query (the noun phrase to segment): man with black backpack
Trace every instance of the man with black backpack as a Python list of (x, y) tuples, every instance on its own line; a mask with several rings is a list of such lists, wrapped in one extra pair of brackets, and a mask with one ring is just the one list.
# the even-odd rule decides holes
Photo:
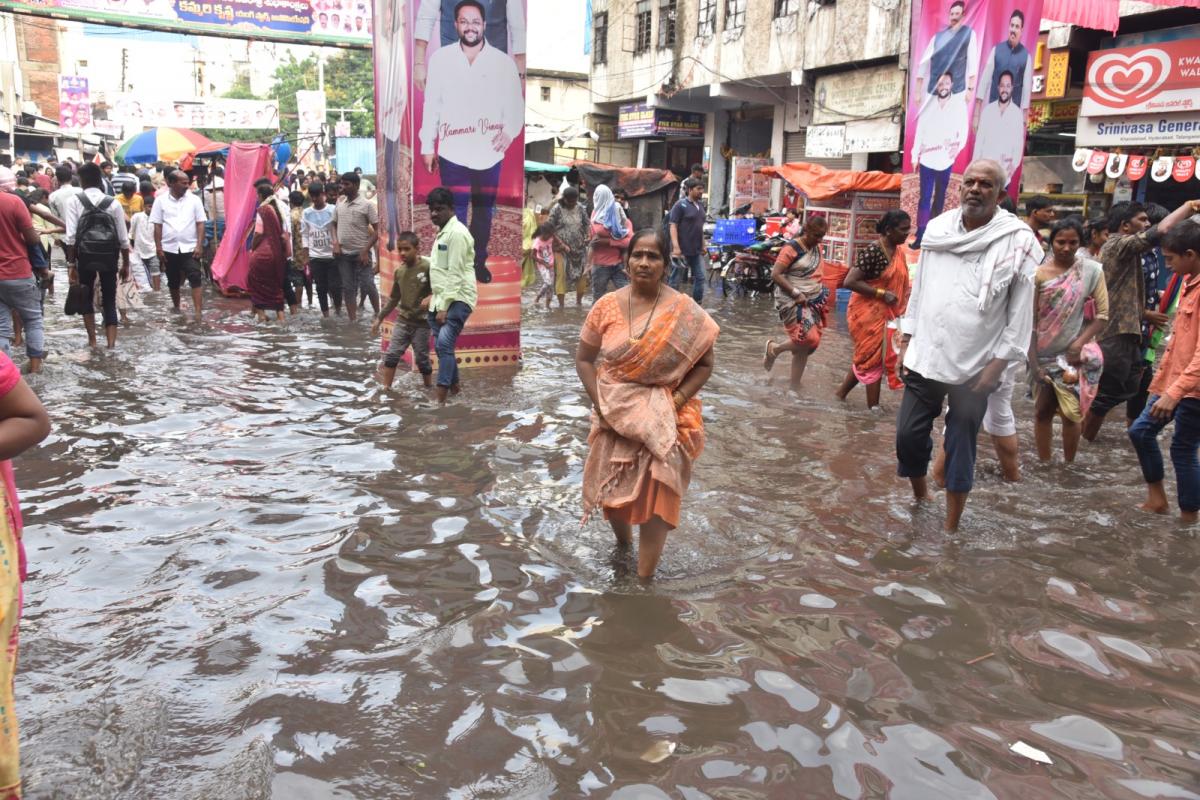
[(113, 349), (117, 338), (118, 316), (116, 305), (118, 269), (123, 280), (129, 277), (129, 242), (123, 209), (113, 198), (105, 194), (101, 169), (96, 164), (85, 164), (78, 170), (82, 191), (66, 203), (65, 233), (62, 240), (67, 252), (69, 279), (73, 292), (76, 285), (87, 287), (87, 291), (79, 293), (80, 308), (90, 346), (97, 346), (93, 294), (97, 282), (100, 287), (107, 346)]

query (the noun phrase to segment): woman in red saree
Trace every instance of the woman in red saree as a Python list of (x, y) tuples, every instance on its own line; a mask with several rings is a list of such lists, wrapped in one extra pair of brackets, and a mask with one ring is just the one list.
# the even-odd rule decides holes
[(886, 213), (877, 224), (878, 241), (859, 249), (855, 266), (849, 270), (842, 286), (854, 292), (848, 305), (847, 320), (854, 347), (852, 367), (837, 392), (838, 399), (844, 401), (855, 386), (862, 382), (866, 389), (868, 409), (879, 407), (882, 380), (886, 375), (890, 389), (899, 389), (903, 385), (897, 374), (897, 355), (892, 346), (893, 331), (887, 325), (904, 314), (911, 289), (908, 267), (902, 251), (902, 246), (911, 229), (911, 218), (904, 211), (894, 210)]
[(693, 464), (704, 448), (704, 431), (698, 393), (711, 375), (714, 361), (713, 347), (720, 329), (707, 313), (689, 297), (664, 284), (671, 248), (660, 231), (651, 229), (634, 234), (625, 261), (631, 284), (602, 297), (594, 304), (585, 321), (576, 358), (577, 371), (594, 407), (583, 481), (584, 519), (601, 507), (621, 547), (632, 544), (633, 526), (639, 526), (638, 575), (645, 580), (653, 577), (669, 531), (678, 526), (682, 499), (690, 481)]
[(259, 203), (251, 246), (247, 287), (255, 316), (262, 321), (267, 321), (266, 311), (275, 311), (277, 321), (283, 322), (284, 297), (283, 286), (287, 267), (283, 228), (275, 207), (271, 185), (264, 183), (257, 187)]

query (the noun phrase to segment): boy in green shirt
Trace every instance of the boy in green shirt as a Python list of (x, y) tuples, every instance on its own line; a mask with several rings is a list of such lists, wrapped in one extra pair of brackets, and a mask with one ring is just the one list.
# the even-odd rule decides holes
[(398, 309), (388, 349), (379, 368), (378, 379), (386, 390), (392, 387), (397, 367), (406, 349), (411, 346), (416, 364), (426, 387), (432, 387), (432, 366), (430, 358), (430, 331), (428, 311), (432, 293), (429, 277), (430, 259), (418, 255), (419, 240), (415, 233), (406, 230), (396, 238), (396, 249), (401, 257), (401, 264), (394, 274), (391, 292), (388, 300), (372, 324), (371, 337), (377, 336), (382, 322), (394, 309)]

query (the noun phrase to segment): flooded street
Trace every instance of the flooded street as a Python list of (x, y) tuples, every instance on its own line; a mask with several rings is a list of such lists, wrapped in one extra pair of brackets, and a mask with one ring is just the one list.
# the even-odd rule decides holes
[[(643, 589), (614, 555), (611, 533), (599, 519), (580, 529), (580, 485), (589, 412), (572, 360), (583, 312), (525, 310), (521, 371), (466, 372), (462, 398), (441, 412), (406, 374), (389, 397), (368, 380), (378, 356), (364, 324), (325, 323), (309, 308), (285, 330), (250, 325), (241, 302), (214, 300), (201, 328), (168, 314), (164, 295), (152, 296), (113, 354), (85, 351), (82, 326), (60, 315), (65, 279), (49, 305), (47, 371), (31, 381), (55, 420), (51, 438), (16, 462), (30, 564), (16, 690), (28, 798), (665, 798), (1019, 798), (1200, 798), (1200, 653), (1197, 649), (1200, 548), (1194, 533), (1133, 510), (1144, 494), (1135, 456), (1115, 418), (1073, 466), (1038, 467), (1032, 453), (1031, 405), (1017, 389), (1024, 483), (1002, 485), (990, 446), (981, 436), (980, 476), (958, 536), (942, 534), (943, 499), (918, 510), (894, 469), (895, 392), (884, 397), (885, 414), (869, 415), (860, 388), (844, 407), (832, 395), (849, 364), (850, 344), (840, 315), (811, 363), (804, 400), (785, 399), (786, 355), (769, 387), (760, 366), (763, 337), (779, 332), (767, 300), (708, 304), (722, 328), (714, 377), (702, 395), (709, 439), (655, 585)], [(1019, 742), (1047, 761), (1010, 751)]]

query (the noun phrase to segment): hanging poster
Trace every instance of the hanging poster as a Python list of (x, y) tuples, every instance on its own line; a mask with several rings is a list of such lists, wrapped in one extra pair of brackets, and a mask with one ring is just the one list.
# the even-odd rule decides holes
[(229, 0), (214, 2), (206, 0), (55, 0), (0, 0), (0, 10), (51, 17), (184, 33), (281, 41), (317, 45), (369, 46), (372, 34), (372, 20), (369, 0)]
[(59, 112), (60, 128), (64, 131), (80, 131), (91, 126), (92, 120), (88, 77), (61, 75), (59, 79)]
[(381, 227), (379, 261), (385, 291), (400, 260), (394, 249), (397, 234), (411, 229), (418, 235), (420, 252), (430, 254), (437, 234), (425, 203), (430, 190), (442, 186), (453, 192), (456, 216), (474, 237), (478, 301), (456, 346), (461, 366), (503, 366), (520, 362), (520, 267), (524, 181), (524, 87), (526, 24), (524, 0), (480, 0), (464, 4), (455, 0), (375, 0), (375, 18), (379, 22), (375, 42), (376, 135)]
[(1180, 182), (1185, 182), (1191, 179), (1195, 173), (1195, 158), (1191, 156), (1180, 156), (1175, 158), (1172, 173), (1175, 181)]
[(918, 240), (930, 218), (958, 205), (957, 184), (970, 161), (986, 158), (998, 161), (1006, 172), (1008, 193), (1015, 197), (1019, 191), (1021, 166), (1032, 93), (1033, 66), (1031, 52), (1036, 48), (1043, 0), (913, 0), (910, 81), (906, 119), (902, 204), (916, 219)]
[(157, 127), (211, 128), (249, 130), (262, 129), (277, 130), (279, 126), (278, 102), (274, 100), (249, 100), (218, 98), (191, 98), (149, 97), (142, 93), (109, 93), (109, 117), (135, 132), (142, 128)]

